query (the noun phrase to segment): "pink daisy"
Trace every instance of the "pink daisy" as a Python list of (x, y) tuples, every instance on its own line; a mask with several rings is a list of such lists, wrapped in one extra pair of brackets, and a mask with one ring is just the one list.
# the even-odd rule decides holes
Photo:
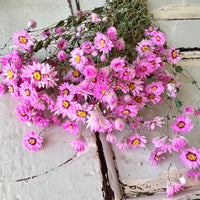
[(54, 115), (53, 114), (50, 118), (50, 122), (57, 126), (60, 126), (61, 124), (61, 120), (58, 116)]
[(88, 54), (92, 53), (93, 50), (94, 52), (95, 47), (93, 46), (91, 42), (83, 42), (81, 46), (81, 47), (83, 51), (84, 52)]
[(88, 65), (84, 67), (84, 72), (83, 72), (87, 79), (88, 78), (95, 78), (97, 73), (97, 72), (96, 68), (92, 65)]
[(139, 134), (133, 134), (135, 135), (131, 136), (127, 139), (127, 143), (128, 147), (132, 147), (130, 148), (135, 149), (145, 147), (145, 143), (147, 142), (146, 137)]
[(199, 176), (200, 178), (200, 169), (198, 168), (196, 169), (192, 169), (186, 172), (186, 176), (191, 178), (195, 178), (194, 179), (197, 183)]
[(192, 130), (194, 126), (195, 125), (191, 124), (191, 120), (192, 121), (188, 116), (180, 115), (176, 118), (176, 122), (171, 125), (173, 126), (171, 126), (174, 132), (180, 132), (184, 134)]
[(119, 118), (116, 118), (114, 122), (114, 128), (117, 130), (121, 130), (125, 127), (125, 123), (123, 119)]
[(108, 132), (106, 136), (106, 141), (107, 141), (112, 144), (116, 143), (117, 139), (113, 132)]
[(112, 50), (110, 49), (114, 46), (113, 45), (112, 41), (109, 40), (106, 35), (103, 34), (99, 32), (97, 32), (96, 35), (95, 39), (94, 37), (94, 42), (96, 49), (98, 49), (101, 53), (102, 51), (104, 55), (105, 54), (110, 53), (108, 52)]
[(19, 118), (20, 121), (25, 122), (29, 121), (31, 118), (31, 111), (24, 105), (18, 105), (16, 108), (16, 113)]
[(3, 76), (3, 83), (7, 85), (11, 82), (17, 82), (18, 80), (18, 72), (14, 65), (12, 64), (8, 64), (2, 68), (4, 69), (3, 70), (1, 75)]
[(152, 42), (158, 46), (160, 46), (164, 45), (166, 39), (165, 35), (161, 32), (157, 31), (159, 32), (154, 32), (152, 38)]
[(124, 137), (123, 139), (116, 144), (119, 149), (124, 150), (128, 148), (127, 141)]
[(45, 93), (43, 93), (40, 97), (42, 100), (43, 101), (47, 104), (47, 109), (49, 109), (51, 111), (55, 111), (55, 101), (49, 96)]
[(121, 50), (125, 50), (125, 43), (123, 39), (121, 38), (113, 42), (113, 44), (116, 49), (120, 51)]
[(62, 124), (63, 129), (70, 134), (77, 134), (79, 132), (79, 128), (77, 124), (73, 122), (70, 121), (66, 121), (66, 122)]
[(84, 54), (83, 50), (79, 48), (75, 48), (74, 50), (70, 52), (72, 58), (69, 59), (69, 62), (70, 60), (72, 66), (73, 66), (77, 69), (82, 71), (83, 68), (87, 61), (87, 58), (82, 54)]
[(179, 55), (179, 50), (176, 50), (174, 45), (170, 47), (167, 51), (167, 61), (171, 63), (176, 65), (178, 61), (182, 60), (181, 59)]
[(13, 33), (13, 39), (16, 46), (18, 46), (23, 49), (29, 52), (30, 51), (31, 51), (33, 44), (34, 46), (35, 40), (32, 35), (25, 30), (22, 30), (20, 33), (20, 31), (16, 33)]
[(185, 109), (185, 113), (189, 115), (193, 115), (194, 113), (195, 112), (193, 107), (191, 106), (187, 106)]
[(41, 137), (36, 133), (32, 131), (33, 132), (27, 132), (25, 136), (24, 137), (23, 143), (26, 149), (27, 148), (29, 150), (36, 151), (40, 150), (42, 148), (42, 144), (43, 140), (42, 137)]
[(185, 150), (182, 150), (181, 155), (180, 153), (179, 157), (184, 165), (187, 167), (191, 168), (189, 169), (194, 168), (194, 169), (198, 168), (198, 167), (200, 163), (200, 150), (198, 150), (194, 147), (192, 147)]
[(150, 161), (153, 166), (158, 166), (161, 164), (159, 162), (164, 159), (166, 158), (163, 156), (163, 152), (164, 153), (160, 148), (154, 148), (152, 151), (150, 158)]
[(57, 46), (58, 48), (63, 50), (66, 49), (67, 49), (68, 45), (68, 44), (67, 40), (63, 39), (62, 39), (58, 41)]
[(108, 27), (107, 32), (106, 32), (108, 37), (112, 40), (110, 41), (115, 41), (117, 38), (117, 31), (115, 27), (111, 26), (112, 27)]
[(61, 60), (66, 60), (67, 55), (66, 55), (65, 51), (60, 51), (57, 56), (58, 56), (58, 59)]
[(134, 96), (139, 95), (140, 91), (142, 91), (144, 87), (144, 82), (139, 79), (135, 79), (131, 81), (127, 83), (127, 84), (129, 91), (131, 91)]
[(141, 117), (136, 118), (133, 122), (132, 122), (130, 126), (132, 128), (130, 129), (140, 128), (141, 122), (142, 124), (142, 119), (144, 118)]
[(25, 66), (23, 70), (22, 71), (22, 76), (26, 78), (30, 78), (31, 84), (35, 85), (37, 87), (42, 88), (46, 87), (47, 88), (57, 86), (56, 81), (58, 81), (57, 76), (57, 71), (54, 70), (54, 67), (51, 67), (48, 63), (42, 64), (35, 62), (32, 63), (34, 64)]
[(153, 139), (152, 142), (156, 148), (158, 148), (165, 153), (168, 151), (171, 153), (172, 153), (173, 146), (172, 145), (172, 141), (169, 137), (165, 136), (165, 137), (158, 138), (158, 137)]
[(157, 95), (154, 93), (149, 93), (151, 94), (147, 94), (147, 99), (153, 103), (153, 104), (160, 103), (162, 102), (162, 98), (158, 95)]
[(51, 32), (47, 30), (43, 32), (42, 33), (42, 37), (46, 38), (45, 39), (49, 37), (51, 34)]
[(148, 29), (145, 29), (145, 36), (152, 36), (153, 35), (156, 30), (157, 32), (157, 28), (154, 28), (150, 26)]
[(141, 56), (142, 56), (146, 54), (152, 53), (152, 52), (154, 49), (153, 44), (151, 40), (144, 39), (139, 43), (137, 44), (136, 49), (140, 57)]
[(149, 129), (153, 130), (157, 127), (156, 126), (162, 127), (162, 124), (164, 124), (163, 119), (163, 117), (158, 116), (156, 117), (152, 120), (150, 121), (146, 121), (144, 122), (144, 126), (145, 126)]
[(173, 137), (172, 142), (172, 146), (174, 150), (178, 152), (179, 151), (187, 147), (187, 139), (184, 137), (179, 135), (175, 135), (177, 136)]
[(63, 80), (66, 81), (76, 83), (81, 83), (79, 82), (83, 81), (82, 74), (79, 70), (75, 69), (76, 70), (71, 70), (66, 74), (68, 75), (64, 77)]
[(90, 20), (94, 23), (96, 23), (100, 22), (99, 16), (95, 13), (91, 13), (91, 17), (92, 19)]
[(146, 54), (145, 56), (147, 61), (152, 65), (152, 71), (154, 71), (160, 68), (161, 68), (160, 64), (162, 61), (160, 57), (158, 57), (154, 54)]
[(33, 88), (33, 86), (26, 81), (20, 85), (19, 91), (22, 98), (32, 101), (36, 101), (38, 98), (38, 94), (35, 88)]
[(153, 82), (150, 84), (148, 84), (145, 90), (146, 90), (146, 92), (150, 94), (151, 93), (155, 93), (153, 94), (159, 95), (163, 93), (164, 91), (164, 87), (161, 82)]
[(117, 57), (119, 58), (114, 58), (111, 62), (110, 66), (114, 71), (118, 72), (122, 70), (123, 68), (123, 66), (124, 68), (126, 64), (125, 59), (126, 58)]
[(118, 117), (122, 116), (125, 120), (128, 116), (133, 117), (137, 115), (138, 111), (139, 110), (135, 107), (137, 106), (132, 105), (128, 105), (124, 106), (120, 105), (122, 106), (118, 106), (116, 113)]
[(61, 27), (57, 27), (59, 28), (56, 28), (56, 32), (58, 35), (62, 35), (65, 30)]
[(141, 109), (145, 106), (147, 102), (147, 98), (146, 98), (144, 93), (140, 93), (139, 95), (134, 96), (133, 100), (133, 104), (139, 109)]
[(167, 189), (166, 194), (167, 192), (167, 197), (171, 197), (172, 196), (176, 193), (181, 190), (183, 190), (182, 186), (183, 188), (184, 185), (180, 182), (171, 182), (167, 184)]
[(131, 68), (125, 67), (127, 68), (123, 68), (119, 73), (120, 80), (121, 79), (124, 81), (128, 81), (132, 80), (135, 76), (135, 70)]
[(107, 96), (106, 94), (106, 100), (109, 105), (109, 108), (112, 110), (117, 107), (118, 100), (117, 96), (115, 92), (109, 92)]
[(137, 65), (135, 71), (136, 69), (136, 75), (137, 77), (142, 79), (145, 78), (150, 75), (153, 71), (152, 65), (148, 62), (144, 61), (142, 61)]
[(101, 99), (101, 101), (106, 102), (106, 97), (109, 91), (109, 86), (104, 84), (97, 84), (96, 86), (95, 84), (94, 93), (93, 91), (94, 96), (98, 99)]
[(71, 143), (76, 152), (82, 152), (87, 149), (89, 148), (89, 146), (84, 137), (82, 136), (80, 136), (73, 141), (71, 142), (73, 143)]
[(8, 85), (7, 83), (9, 91), (11, 94), (12, 98), (17, 99), (21, 98), (20, 97), (19, 92), (19, 88), (15, 82), (10, 82)]
[(68, 82), (64, 82), (64, 83), (60, 85), (58, 89), (59, 89), (59, 93), (61, 96), (65, 96), (74, 94), (74, 90), (73, 92), (74, 89), (74, 85), (72, 84), (71, 83), (70, 86)]
[(30, 19), (27, 24), (28, 29), (29, 28), (32, 28), (33, 29), (37, 27), (37, 24), (35, 20), (31, 19)]
[(45, 127), (49, 126), (49, 119), (46, 118), (39, 115), (36, 115), (34, 118), (34, 122), (37, 126), (41, 127)]

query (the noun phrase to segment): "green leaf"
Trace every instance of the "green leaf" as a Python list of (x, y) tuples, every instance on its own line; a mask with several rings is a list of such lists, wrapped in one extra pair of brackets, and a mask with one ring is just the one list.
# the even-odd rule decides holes
[(184, 69), (180, 66), (175, 66), (175, 68), (176, 72), (181, 73), (183, 70)]
[(62, 21), (59, 21), (57, 25), (55, 26), (56, 28), (60, 27), (64, 25), (64, 20), (60, 20)]
[(43, 46), (43, 41), (42, 40), (38, 42), (35, 47), (33, 51), (36, 52), (40, 50)]
[(175, 100), (176, 107), (179, 108), (181, 107), (183, 103), (177, 98)]

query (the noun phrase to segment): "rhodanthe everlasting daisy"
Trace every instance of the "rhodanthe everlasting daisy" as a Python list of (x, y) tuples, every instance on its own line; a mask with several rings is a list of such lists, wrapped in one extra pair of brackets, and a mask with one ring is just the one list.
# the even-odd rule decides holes
[(106, 136), (106, 139), (108, 142), (114, 144), (112, 143), (116, 143), (117, 139), (113, 132), (108, 132)]
[(144, 79), (152, 73), (153, 71), (152, 65), (148, 62), (144, 61), (141, 61), (136, 67), (135, 72), (136, 70), (136, 76), (139, 78)]
[(145, 29), (145, 36), (152, 36), (153, 35), (156, 30), (157, 32), (157, 28), (154, 28), (150, 26), (148, 29)]
[(24, 143), (25, 148), (29, 149), (27, 150), (37, 151), (41, 149), (42, 148), (42, 144), (43, 140), (42, 137), (41, 137), (36, 133), (32, 131), (33, 132), (27, 132), (25, 136), (24, 137), (23, 143)]
[(84, 137), (83, 136), (79, 136), (78, 138), (73, 141), (72, 140), (72, 145), (76, 152), (83, 152), (84, 150), (89, 148), (89, 146)]
[(145, 126), (149, 129), (154, 130), (156, 126), (162, 127), (162, 124), (164, 124), (163, 119), (163, 117), (160, 117), (158, 116), (153, 119), (154, 120), (149, 121), (145, 121), (144, 126)]
[(65, 48), (66, 50), (68, 46), (68, 42), (66, 40), (63, 39), (59, 40), (59, 41), (57, 45), (58, 48), (64, 50)]
[(163, 156), (163, 152), (164, 153), (160, 148), (154, 148), (152, 151), (150, 158), (150, 161), (153, 166), (159, 166), (160, 165), (160, 161), (166, 158)]
[(199, 168), (198, 167), (200, 164), (200, 150), (195, 148), (196, 147), (192, 147), (184, 150), (183, 149), (180, 155), (179, 156), (179, 157), (184, 165), (187, 167), (191, 168), (190, 169), (194, 168), (193, 169)]
[(172, 140), (172, 146), (175, 151), (179, 151), (187, 147), (187, 139), (185, 137), (178, 135), (176, 135)]
[(16, 33), (13, 34), (13, 39), (16, 46), (18, 46), (23, 49), (29, 52), (30, 50), (31, 52), (31, 49), (35, 42), (35, 40), (33, 36), (25, 30), (21, 31), (20, 33), (20, 31)]
[(158, 138), (154, 138), (152, 141), (152, 142), (156, 148), (158, 148), (165, 153), (168, 151), (171, 153), (172, 153), (173, 145), (172, 147), (172, 142), (171, 138), (170, 138), (166, 136), (164, 137)]
[(143, 55), (151, 53), (154, 49), (153, 44), (151, 40), (143, 39), (139, 44), (138, 42), (136, 49), (139, 55), (139, 56), (143, 56)]
[(135, 117), (137, 115), (138, 111), (139, 110), (135, 107), (137, 106), (132, 105), (122, 106), (123, 105), (119, 106), (118, 107), (116, 112), (117, 116), (121, 117), (120, 116), (124, 118), (125, 120), (128, 116), (132, 117)]
[(178, 132), (180, 132), (184, 134), (192, 130), (194, 126), (195, 125), (191, 124), (191, 120), (192, 121), (188, 116), (180, 115), (176, 118), (176, 121), (173, 125), (172, 123), (172, 127), (173, 131), (177, 133)]
[(199, 176), (200, 178), (200, 169), (198, 168), (196, 169), (192, 169), (188, 171), (187, 170), (186, 176), (191, 178), (195, 178), (194, 179), (197, 183)]
[(8, 85), (12, 82), (17, 82), (19, 78), (18, 73), (18, 71), (13, 64), (7, 64), (7, 65), (3, 67), (2, 76), (3, 76), (3, 80), (2, 82), (7, 85)]
[(153, 36), (152, 37), (152, 42), (157, 45), (160, 46), (164, 45), (166, 39), (165, 35), (161, 32), (157, 31), (159, 32), (154, 32)]
[(148, 94), (155, 93), (153, 94), (159, 95), (163, 93), (164, 91), (164, 87), (161, 82), (152, 82), (152, 83), (147, 85), (146, 90), (146, 91)]
[(117, 31), (115, 27), (112, 26), (108, 28), (106, 34), (107, 32), (107, 36), (112, 40), (110, 41), (115, 41), (117, 38)]
[(135, 135), (131, 136), (127, 139), (127, 143), (128, 147), (132, 147), (130, 148), (135, 149), (145, 147), (145, 143), (147, 142), (146, 137), (139, 134), (133, 134)]
[(142, 91), (144, 87), (143, 84), (144, 86), (144, 82), (139, 79), (134, 79), (132, 80), (127, 83), (127, 88), (128, 86), (129, 91), (131, 91), (134, 96), (139, 95), (140, 91)]
[(20, 120), (20, 121), (25, 122), (29, 121), (31, 118), (31, 111), (28, 109), (29, 108), (24, 105), (18, 105), (16, 108), (16, 113)]
[(46, 118), (42, 116), (38, 115), (37, 114), (34, 118), (34, 122), (37, 126), (41, 127), (45, 127), (49, 126), (49, 119)]
[(70, 134), (77, 134), (79, 132), (79, 128), (77, 124), (75, 122), (67, 121), (66, 122), (62, 124), (63, 129)]
[(125, 67), (126, 63), (124, 58), (118, 57), (119, 58), (115, 58), (111, 61), (111, 65), (110, 66), (114, 71), (119, 72), (121, 70), (122, 70), (123, 67)]
[(92, 44), (91, 42), (83, 42), (81, 46), (81, 47), (83, 51), (84, 52), (88, 54), (92, 53), (93, 52), (95, 48)]
[(96, 23), (100, 22), (99, 16), (95, 13), (91, 13), (91, 16), (92, 20), (90, 20), (94, 23)]
[(113, 44), (116, 49), (120, 51), (121, 50), (125, 50), (125, 43), (123, 39), (121, 38), (113, 42)]
[(167, 192), (167, 197), (171, 197), (172, 196), (176, 193), (181, 190), (183, 190), (183, 186), (185, 186), (180, 182), (171, 182), (167, 184), (167, 189), (166, 194)]
[(167, 54), (168, 58), (167, 56), (167, 61), (173, 64), (177, 64), (177, 62), (181, 60), (180, 56), (179, 55), (179, 50), (176, 50), (174, 45), (173, 45), (167, 50)]

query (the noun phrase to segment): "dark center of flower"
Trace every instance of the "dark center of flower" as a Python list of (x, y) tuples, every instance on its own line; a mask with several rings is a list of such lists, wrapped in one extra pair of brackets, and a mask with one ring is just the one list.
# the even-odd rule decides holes
[(150, 99), (154, 99), (155, 98), (155, 94), (151, 93), (148, 97)]
[(13, 78), (13, 74), (11, 70), (9, 70), (8, 72), (8, 76), (11, 80)]
[(138, 96), (137, 96), (134, 98), (137, 103), (141, 103), (142, 102), (142, 98)]
[(149, 50), (149, 46), (145, 45), (147, 46), (143, 46), (142, 49), (143, 53), (144, 52), (148, 50)]
[(37, 141), (36, 140), (35, 138), (31, 138), (27, 141), (32, 145), (35, 145)]
[(69, 129), (73, 129), (73, 125), (72, 124), (68, 126)]
[(197, 156), (194, 154), (190, 152), (189, 151), (187, 155), (186, 155), (189, 160), (192, 161), (196, 161), (197, 160)]
[(75, 77), (79, 77), (80, 76), (80, 72), (78, 70), (74, 70), (73, 73), (73, 74)]
[(140, 70), (141, 72), (145, 72), (147, 69), (144, 65)]
[(91, 49), (91, 47), (92, 46), (88, 45), (84, 48), (89, 49)]
[(117, 89), (122, 89), (122, 86), (118, 85), (117, 86), (116, 85)]
[(98, 81), (96, 80), (98, 79), (94, 78), (93, 77), (92, 82), (96, 83)]
[(152, 92), (153, 91), (157, 90), (157, 86), (153, 86), (152, 88)]
[(22, 111), (20, 111), (21, 116), (25, 116), (26, 114)]
[(182, 121), (178, 123), (178, 127), (181, 128), (183, 128), (185, 125), (186, 124)]
[(102, 95), (106, 95), (106, 90), (104, 89), (102, 90), (101, 91)]
[(131, 91), (132, 90), (136, 87), (135, 86), (133, 83), (129, 83), (131, 84), (128, 84), (128, 87)]
[(157, 41), (160, 41), (161, 39), (158, 35), (156, 38)]
[(135, 145), (136, 145), (140, 144), (140, 140), (138, 139), (134, 139), (136, 140), (133, 140), (132, 144)]

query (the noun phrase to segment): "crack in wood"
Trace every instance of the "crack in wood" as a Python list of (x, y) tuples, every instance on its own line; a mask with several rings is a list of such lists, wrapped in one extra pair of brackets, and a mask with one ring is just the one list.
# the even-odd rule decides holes
[(99, 158), (101, 172), (102, 178), (102, 192), (104, 200), (114, 200), (115, 198), (114, 192), (113, 191), (110, 185), (110, 183), (108, 175), (108, 170), (104, 154), (103, 147), (101, 141), (99, 137), (99, 133), (97, 131), (95, 134), (96, 138), (97, 150)]
[(181, 47), (176, 49), (180, 50), (180, 52), (188, 52), (193, 51), (191, 52), (196, 51), (200, 51), (200, 47), (190, 47), (192, 48), (189, 47), (185, 48), (187, 47)]
[(71, 15), (74, 15), (73, 8), (71, 0), (67, 0), (68, 4), (70, 9)]
[(77, 155), (76, 153), (75, 155), (70, 158), (64, 162), (60, 164), (56, 167), (51, 169), (39, 174), (23, 178), (10, 181), (0, 180), (0, 182), (21, 182), (25, 181), (23, 182), (28, 182), (28, 180), (31, 180), (47, 174), (48, 174), (53, 171), (65, 165), (74, 159)]
[(77, 10), (80, 11), (81, 10), (80, 7), (80, 1), (79, 0), (75, 0)]

